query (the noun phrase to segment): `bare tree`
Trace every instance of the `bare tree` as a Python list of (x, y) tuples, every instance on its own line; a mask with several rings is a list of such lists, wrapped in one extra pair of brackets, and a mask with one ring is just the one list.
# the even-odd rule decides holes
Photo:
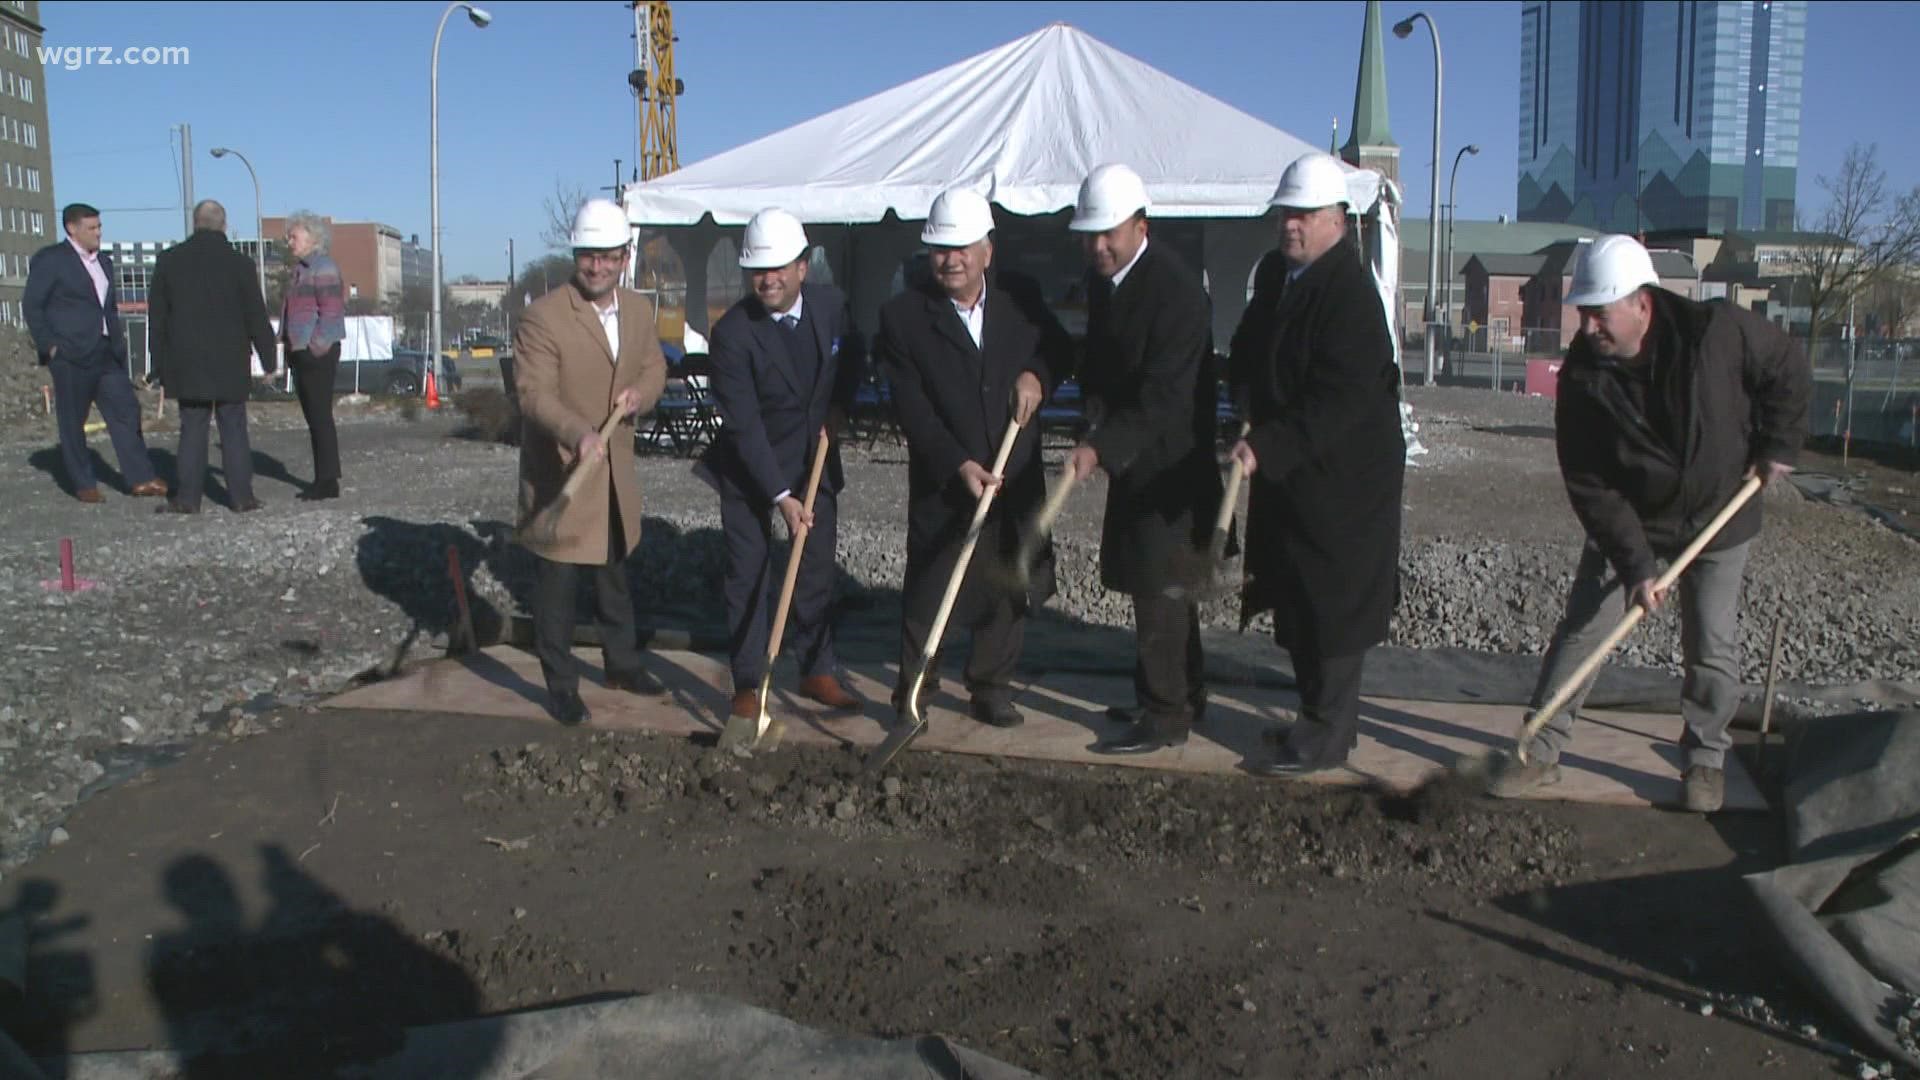
[(1920, 313), (1920, 267), (1908, 266), (1888, 273), (1868, 291), (1865, 301), (1882, 335), (1889, 338), (1908, 338), (1907, 327)]
[(579, 210), (589, 197), (585, 187), (556, 178), (554, 192), (543, 200), (543, 207), (547, 220), (540, 236), (551, 250), (562, 251), (569, 247), (574, 220)]
[(1829, 194), (1829, 204), (1817, 220), (1807, 243), (1795, 250), (1791, 266), (1804, 283), (1808, 300), (1810, 341), (1818, 342), (1823, 312), (1834, 312), (1862, 298), (1869, 286), (1920, 258), (1920, 185), (1900, 196), (1889, 195), (1885, 173), (1877, 163), (1877, 145), (1851, 145), (1835, 178), (1818, 177), (1819, 186)]

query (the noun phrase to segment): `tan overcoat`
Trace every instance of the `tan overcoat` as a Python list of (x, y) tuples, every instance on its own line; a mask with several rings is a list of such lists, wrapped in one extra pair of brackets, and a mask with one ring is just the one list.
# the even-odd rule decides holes
[[(641, 401), (637, 417), (650, 413), (663, 393), (667, 365), (658, 341), (653, 305), (645, 296), (625, 288), (617, 289), (620, 348), (616, 365), (595, 306), (571, 283), (550, 292), (526, 308), (515, 335), (515, 382), (523, 421), (519, 477), (519, 506), (522, 521), (554, 501), (566, 481), (581, 436), (599, 429), (620, 390), (635, 387)], [(608, 442), (608, 459), (570, 502), (552, 544), (526, 545), (535, 555), (556, 562), (597, 565), (608, 563), (609, 506), (619, 507), (626, 550), (616, 554), (623, 559), (639, 544), (643, 509), (635, 461), (634, 417), (618, 424)]]

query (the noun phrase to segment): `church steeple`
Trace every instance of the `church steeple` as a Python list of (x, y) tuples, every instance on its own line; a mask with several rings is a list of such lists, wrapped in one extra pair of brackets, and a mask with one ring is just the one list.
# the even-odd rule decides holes
[(1399, 148), (1390, 135), (1380, 0), (1367, 0), (1352, 122), (1348, 139), (1339, 156), (1350, 164), (1379, 171), (1389, 179), (1398, 183)]

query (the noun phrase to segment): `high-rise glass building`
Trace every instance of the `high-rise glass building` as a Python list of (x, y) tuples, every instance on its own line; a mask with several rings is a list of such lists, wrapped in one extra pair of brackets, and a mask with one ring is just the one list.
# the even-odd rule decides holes
[(1793, 221), (1807, 14), (1807, 0), (1643, 0), (1528, 0), (1522, 4), (1517, 215), (1524, 221), (1568, 222), (1609, 231), (1684, 229), (1714, 233), (1791, 229)]

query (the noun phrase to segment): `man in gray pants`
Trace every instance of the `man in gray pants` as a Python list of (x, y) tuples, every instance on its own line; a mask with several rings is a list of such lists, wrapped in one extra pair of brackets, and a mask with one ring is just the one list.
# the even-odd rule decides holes
[[(1791, 472), (1806, 433), (1811, 374), (1805, 354), (1789, 337), (1756, 315), (1724, 303), (1698, 303), (1662, 288), (1647, 250), (1628, 236), (1596, 238), (1578, 257), (1566, 303), (1579, 309), (1581, 328), (1560, 371), (1556, 406), (1556, 444), (1569, 499), (1588, 536), (1561, 621), (1545, 658), (1531, 705), (1538, 709), (1635, 603), (1658, 611), (1667, 591), (1654, 589), (1660, 560), (1671, 560), (1705, 528), (1751, 475), (1769, 484)], [(1755, 498), (1732, 518), (1678, 582), (1684, 671), (1682, 694), (1685, 808), (1709, 813), (1722, 807), (1729, 723), (1741, 697), (1737, 617), (1745, 562), (1761, 524), (1761, 499)], [(1559, 780), (1558, 758), (1572, 741), (1574, 719), (1592, 685), (1591, 677), (1526, 747), (1528, 763), (1507, 758), (1489, 780), (1490, 793), (1504, 798), (1525, 794)]]

